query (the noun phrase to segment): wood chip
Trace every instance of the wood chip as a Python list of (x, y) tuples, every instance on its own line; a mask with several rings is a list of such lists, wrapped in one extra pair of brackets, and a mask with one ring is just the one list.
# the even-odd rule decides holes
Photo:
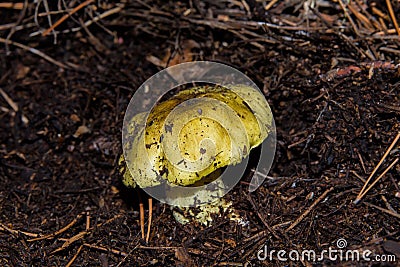
[(73, 137), (77, 138), (84, 134), (89, 133), (90, 133), (90, 129), (86, 126), (85, 125), (81, 125), (81, 127), (80, 125), (74, 134)]

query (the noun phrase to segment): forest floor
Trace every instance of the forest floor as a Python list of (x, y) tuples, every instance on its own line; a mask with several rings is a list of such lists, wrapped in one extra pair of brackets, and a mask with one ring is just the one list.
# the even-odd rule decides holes
[[(295, 266), (302, 265), (379, 266), (378, 257), (392, 255), (398, 259), (384, 266), (398, 266), (400, 257), (400, 183), (399, 144), (394, 144), (372, 180), (387, 169), (387, 173), (366, 193), (358, 204), (353, 203), (368, 178), (400, 131), (400, 29), (400, 1), (335, 1), (290, 0), (279, 1), (234, 0), (212, 1), (107, 1), (43, 1), (0, 2), (0, 129), (0, 236), (0, 266)], [(265, 94), (275, 117), (278, 141), (275, 159), (267, 181), (255, 192), (248, 194), (246, 177), (226, 196), (248, 224), (240, 225), (223, 217), (215, 217), (211, 227), (177, 223), (167, 205), (155, 201), (149, 242), (142, 241), (139, 220), (139, 200), (148, 198), (141, 190), (128, 190), (122, 185), (116, 162), (122, 153), (121, 131), (125, 110), (134, 92), (144, 81), (163, 68), (183, 61), (207, 60), (223, 63), (236, 68), (249, 76)], [(322, 260), (281, 261), (276, 256), (261, 261), (257, 256), (266, 245), (271, 250), (297, 251), (338, 249), (339, 241), (344, 250), (371, 251), (371, 261), (333, 260), (326, 255)]]

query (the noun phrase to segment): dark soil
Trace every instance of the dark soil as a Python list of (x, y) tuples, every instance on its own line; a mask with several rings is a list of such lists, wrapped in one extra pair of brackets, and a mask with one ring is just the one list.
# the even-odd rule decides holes
[[(400, 47), (396, 32), (377, 35), (352, 13), (353, 27), (337, 2), (327, 2), (306, 12), (302, 1), (279, 1), (266, 12), (262, 1), (207, 1), (169, 2), (148, 0), (135, 2), (98, 1), (83, 7), (55, 29), (60, 31), (54, 44), (54, 34), (30, 36), (34, 32), (49, 28), (47, 16), (38, 16), (38, 26), (34, 22), (36, 4), (31, 3), (25, 10), (0, 8), (0, 87), (4, 92), (0, 98), (0, 186), (0, 266), (103, 266), (213, 266), (312, 265), (311, 261), (283, 262), (257, 259), (257, 252), (267, 244), (269, 249), (298, 250), (312, 249), (319, 252), (330, 247), (336, 248), (336, 241), (343, 237), (347, 242), (347, 249), (362, 251), (371, 250), (374, 255), (395, 255), (399, 260), (400, 216), (400, 183), (400, 164), (395, 165), (365, 196), (358, 205), (352, 204), (365, 181), (400, 130), (400, 72), (399, 65)], [(148, 199), (142, 191), (123, 188), (116, 161), (121, 153), (121, 126), (126, 107), (136, 88), (164, 66), (192, 60), (208, 60), (228, 64), (247, 74), (264, 92), (274, 113), (278, 136), (276, 158), (268, 180), (254, 193), (248, 194), (246, 178), (227, 195), (249, 226), (241, 226), (223, 217), (216, 217), (211, 227), (181, 225), (175, 221), (168, 206), (155, 201), (150, 241), (147, 245), (140, 237), (138, 198)], [(389, 14), (385, 1), (357, 1), (364, 4), (371, 23), (380, 19), (372, 10), (372, 6)], [(119, 7), (116, 12), (74, 32), (69, 32), (94, 16)], [(318, 263), (328, 265), (381, 265), (376, 262), (332, 261), (326, 259)], [(377, 173), (382, 172), (400, 153), (397, 144)], [(66, 13), (55, 13), (51, 15), (53, 24)], [(38, 50), (55, 60), (50, 62), (34, 52)], [(49, 9), (55, 11), (63, 7), (49, 1)], [(86, 126), (88, 131), (81, 134), (76, 132), (79, 126)], [(43, 2), (38, 8), (39, 13), (46, 13)], [(393, 28), (391, 20), (386, 19), (387, 28)], [(74, 0), (70, 2), (72, 8), (80, 4)], [(400, 7), (397, 2), (392, 6), (395, 12)], [(26, 47), (7, 42), (7, 38)], [(17, 27), (8, 27), (9, 23), (17, 23)]]

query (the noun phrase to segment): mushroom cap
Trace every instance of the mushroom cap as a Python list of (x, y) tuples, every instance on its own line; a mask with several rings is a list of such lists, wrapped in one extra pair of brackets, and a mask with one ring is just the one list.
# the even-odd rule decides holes
[(164, 179), (173, 185), (190, 186), (221, 168), (230, 165), (236, 165), (249, 155), (251, 149), (261, 144), (271, 131), (272, 119), (272, 114), (267, 102), (259, 90), (245, 85), (235, 86), (201, 86), (183, 90), (166, 100), (156, 104), (150, 112), (137, 114), (130, 120), (127, 131), (130, 139), (125, 144), (125, 162), (130, 167), (124, 172), (123, 183), (127, 186), (133, 187), (137, 185), (143, 188), (159, 185)]

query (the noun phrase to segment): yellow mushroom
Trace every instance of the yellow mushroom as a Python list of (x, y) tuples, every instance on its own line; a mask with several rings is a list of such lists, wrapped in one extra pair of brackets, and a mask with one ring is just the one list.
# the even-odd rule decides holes
[[(167, 181), (172, 185), (181, 186), (192, 186), (201, 182), (205, 177), (209, 177), (225, 166), (238, 164), (249, 155), (250, 151), (262, 143), (271, 131), (272, 119), (272, 113), (263, 95), (258, 90), (246, 85), (224, 86), (201, 86), (183, 90), (166, 100), (155, 105), (151, 111), (138, 114), (131, 119), (127, 131), (127, 136), (131, 137), (131, 141), (126, 143), (124, 149), (126, 159), (122, 155), (120, 159), (121, 172), (123, 172), (123, 183), (130, 188), (137, 185), (142, 188), (157, 186), (161, 183)], [(125, 163), (129, 165), (129, 171), (126, 167)]]

